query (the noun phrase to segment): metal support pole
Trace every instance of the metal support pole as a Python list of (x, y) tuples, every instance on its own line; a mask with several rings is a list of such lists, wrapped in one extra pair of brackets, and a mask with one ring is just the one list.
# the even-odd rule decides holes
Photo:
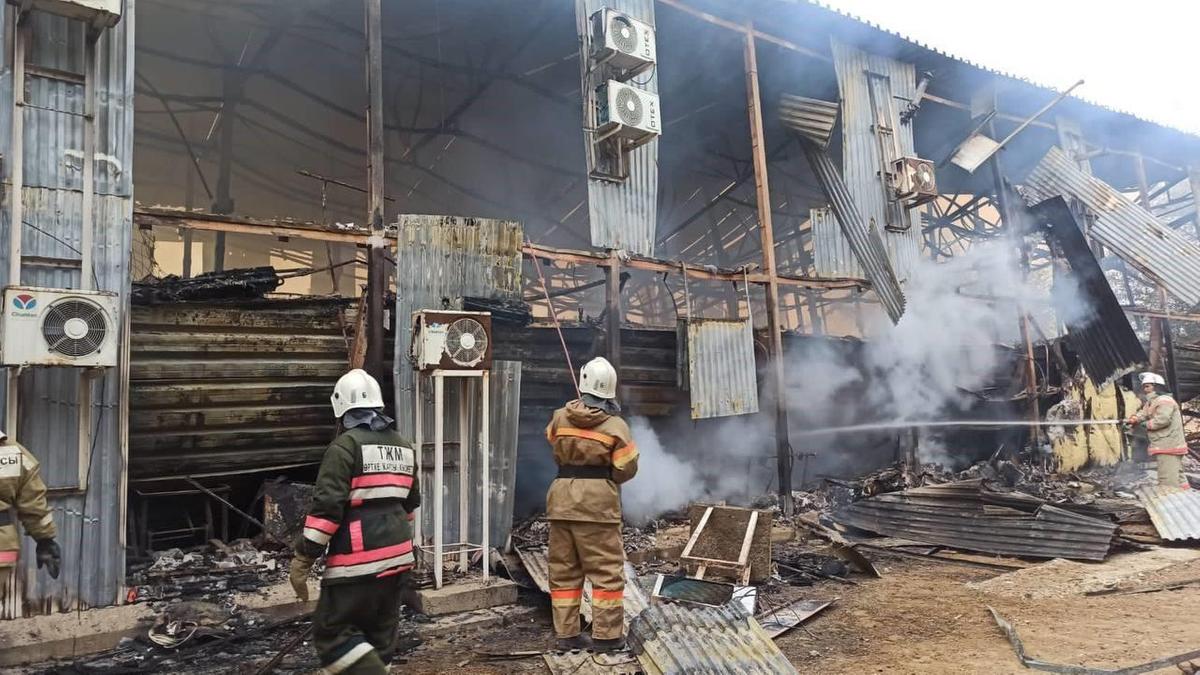
[(373, 235), (369, 241), (368, 264), (368, 328), (366, 370), (378, 379), (383, 377), (384, 324), (383, 302), (386, 286), (384, 259), (384, 168), (383, 63), (382, 18), (381, 0), (366, 0), (366, 76), (368, 100), (367, 114), (369, 162), (368, 201), (368, 219)]
[(459, 479), (459, 533), (458, 540), (460, 547), (458, 559), (460, 572), (465, 573), (469, 570), (469, 558), (467, 549), (470, 540), (469, 533), (470, 502), (469, 498), (470, 486), (470, 450), (469, 407), (474, 405), (470, 397), (472, 382), (467, 378), (457, 378), (458, 397)]
[(435, 450), (434, 463), (434, 484), (432, 488), (434, 495), (434, 517), (433, 522), (434, 554), (433, 559), (435, 588), (441, 589), (443, 574), (443, 507), (444, 477), (443, 473), (444, 449), (444, 376), (440, 373), (433, 374), (435, 390), (434, 435)]
[[(417, 370), (414, 374), (414, 393), (412, 402), (414, 413), (415, 474), (420, 482), (422, 476), (423, 458), (423, 424), (422, 385), (423, 374)], [(422, 523), (423, 509), (419, 507), (413, 512), (413, 541), (417, 547), (423, 547), (425, 543), (422, 536)], [(424, 558), (423, 549), (418, 548), (417, 565), (423, 564)], [(397, 406), (404, 404), (398, 401)]]
[(620, 333), (623, 313), (623, 305), (620, 292), (620, 261), (616, 251), (610, 251), (608, 263), (606, 270), (607, 280), (606, 291), (607, 325), (608, 340), (607, 344), (608, 358), (619, 376), (621, 370), (621, 337)]
[(95, 176), (96, 132), (97, 121), (95, 100), (96, 96), (96, 52), (99, 42), (99, 33), (88, 27), (84, 32), (83, 42), (84, 60), (84, 130), (82, 167), (81, 252), (80, 286), (82, 290), (94, 290), (94, 282), (95, 276), (93, 270)]
[[(10, 153), (10, 213), (9, 264), (8, 277), (10, 285), (21, 285), (22, 249), (22, 240), (24, 217), (23, 193), (24, 183), (24, 100), (26, 61), (26, 46), (29, 36), (29, 27), (26, 14), (17, 7), (13, 9), (15, 27), (13, 43), (13, 68)], [(9, 434), (15, 437), (14, 428), (10, 423)], [(10, 385), (8, 392), (11, 398), (15, 391)]]
[(792, 476), (792, 461), (788, 430), (786, 384), (784, 380), (783, 351), (779, 310), (779, 284), (776, 270), (768, 171), (766, 158), (754, 28), (752, 22), (746, 22), (744, 37), (744, 54), (747, 83), (747, 106), (749, 115), (758, 212), (764, 273), (767, 277), (766, 291), (772, 367), (771, 371), (775, 394), (776, 422), (775, 431), (780, 503), (784, 514), (791, 516), (793, 509), (791, 494)]
[[(1149, 357), (1151, 370), (1162, 373), (1170, 379), (1164, 357), (1165, 346), (1168, 339), (1166, 332), (1166, 319), (1154, 317), (1151, 321), (1150, 330), (1150, 350)], [(1149, 186), (1143, 156), (1138, 152), (1131, 156), (1137, 181), (1140, 205), (1150, 212)], [(1167, 311), (1167, 299), (1165, 291), (1161, 284), (1156, 284), (1157, 292), (1163, 312)]]
[(483, 577), (485, 582), (489, 580), (490, 572), (490, 430), (490, 372), (485, 370), (482, 374), (480, 387), (481, 391), (480, 439), (481, 461), (481, 544), (483, 548)]

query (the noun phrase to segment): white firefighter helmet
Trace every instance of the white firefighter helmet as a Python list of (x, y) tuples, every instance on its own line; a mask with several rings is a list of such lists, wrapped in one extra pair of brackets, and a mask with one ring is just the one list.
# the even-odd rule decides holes
[(1139, 377), (1139, 383), (1143, 385), (1148, 384), (1152, 384), (1162, 386), (1166, 386), (1166, 382), (1162, 376), (1151, 372), (1144, 372)]
[(616, 398), (617, 374), (614, 368), (608, 360), (602, 357), (596, 357), (583, 366), (580, 371), (579, 390), (580, 394), (589, 394), (601, 399), (611, 400)]
[(374, 378), (362, 369), (354, 369), (345, 374), (337, 381), (331, 398), (331, 402), (336, 418), (340, 419), (346, 412), (352, 409), (375, 409), (385, 407), (380, 386)]

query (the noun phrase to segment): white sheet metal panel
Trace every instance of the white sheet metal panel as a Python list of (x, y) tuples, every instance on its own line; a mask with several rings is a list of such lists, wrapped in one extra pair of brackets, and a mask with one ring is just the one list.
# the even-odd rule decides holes
[(1136, 492), (1140, 502), (1146, 509), (1161, 538), (1170, 541), (1193, 540), (1200, 539), (1200, 491), (1155, 485), (1139, 488)]
[(862, 268), (850, 247), (848, 241), (842, 233), (837, 220), (831, 208), (827, 207), (811, 208), (810, 215), (812, 226), (815, 266), (819, 276), (832, 277), (865, 278)]
[[(93, 436), (87, 494), (67, 490), (49, 497), (64, 560), (62, 576), (56, 581), (36, 569), (32, 541), (24, 536), (19, 570), (10, 583), (8, 599), (0, 608), (0, 619), (72, 609), (79, 603), (86, 607), (117, 604), (122, 598), (125, 561), (125, 470), (122, 367), (107, 370), (93, 385)], [(81, 243), (83, 117), (66, 113), (82, 111), (82, 86), (27, 74), (27, 100), (38, 107), (24, 108), (24, 254), (79, 260)], [(133, 123), (135, 0), (125, 0), (128, 15), (116, 26), (104, 32), (99, 42), (98, 60), (93, 271), (97, 288), (121, 293), (122, 312), (128, 313), (129, 265), (133, 207), (131, 175)], [(72, 369), (35, 369), (22, 376), (21, 409), (17, 438), (39, 458), (45, 480), (52, 487), (75, 488), (79, 463), (77, 431), (77, 372)], [(33, 37), (26, 60), (44, 68), (81, 73), (83, 65), (83, 24), (36, 12), (31, 16)], [(24, 266), (22, 283), (46, 287), (79, 288), (80, 269)], [(11, 199), (11, 105), (0, 105), (0, 153), (4, 158), (5, 200)], [(12, 11), (9, 7), (0, 18), (0, 49), (9, 54)], [(12, 101), (12, 64), (6, 62), (0, 82), (0, 101)], [(8, 242), (9, 208), (0, 209), (0, 241)], [(8, 270), (8, 245), (0, 246), (0, 269)], [(128, 345), (128, 335), (122, 326), (122, 345)], [(0, 386), (0, 407), (5, 396)]]
[[(653, 258), (657, 219), (658, 173), (658, 138), (628, 153), (629, 177), (620, 183), (588, 178), (589, 219), (592, 245), (602, 248), (618, 249)], [(622, 12), (650, 25), (655, 25), (654, 0), (576, 0), (577, 29), (581, 40), (581, 84), (585, 105), (594, 98), (594, 91), (600, 83), (590, 72), (589, 54), (591, 49), (590, 18), (593, 13), (606, 7)], [(658, 94), (658, 79), (653, 70), (637, 77), (628, 83), (637, 88)], [(591, 132), (584, 130), (585, 154), (590, 158), (592, 154)], [(589, 125), (590, 115), (584, 112), (585, 127)]]
[(1169, 293), (1190, 306), (1200, 303), (1200, 247), (1101, 180), (1084, 172), (1060, 148), (1052, 147), (1030, 174), (1023, 185), (1026, 199), (1031, 205), (1059, 195), (1077, 198), (1097, 215), (1089, 234), (1133, 266), (1164, 286)]
[(750, 320), (718, 320), (699, 319), (688, 321), (688, 344), (687, 349), (692, 419), (700, 419), (731, 416), (758, 412), (759, 408), (754, 352), (753, 329)]
[[(863, 217), (869, 224), (873, 221), (882, 233), (892, 266), (899, 281), (905, 282), (913, 270), (920, 251), (920, 240), (917, 224), (902, 232), (885, 230), (887, 201), (880, 182), (879, 171), (883, 168), (879, 144), (873, 129), (875, 117), (869, 78), (875, 80), (877, 98), (890, 89), (890, 118), (899, 157), (915, 155), (912, 126), (900, 124), (898, 111), (916, 95), (915, 65), (868, 53), (833, 38), (831, 45), (841, 98), (843, 141), (843, 177)], [(817, 257), (817, 273), (822, 276), (846, 276), (846, 270), (857, 266), (853, 252), (840, 231), (826, 240), (815, 240), (814, 246), (833, 244), (832, 250)], [(824, 269), (821, 260), (837, 261)], [(917, 214), (910, 214), (915, 222)]]

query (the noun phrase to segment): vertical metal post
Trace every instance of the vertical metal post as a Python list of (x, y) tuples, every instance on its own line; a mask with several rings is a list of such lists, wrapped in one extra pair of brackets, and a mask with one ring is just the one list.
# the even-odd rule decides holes
[(607, 327), (608, 339), (607, 343), (608, 359), (612, 364), (619, 377), (621, 370), (621, 337), (620, 333), (623, 314), (623, 305), (620, 293), (620, 260), (615, 250), (610, 253), (606, 269), (607, 281), (606, 289)]
[(457, 377), (458, 393), (459, 481), (459, 569), (464, 573), (469, 569), (469, 555), (467, 549), (470, 540), (469, 533), (470, 502), (469, 498), (470, 486), (470, 448), (471, 444), (468, 407), (472, 405), (470, 398), (471, 378)]
[(793, 513), (791, 493), (792, 475), (792, 459), (788, 431), (786, 385), (784, 378), (782, 337), (779, 313), (779, 286), (776, 268), (769, 185), (759, 86), (756, 47), (752, 22), (747, 22), (744, 37), (744, 54), (747, 83), (747, 105), (749, 116), (761, 244), (763, 259), (763, 270), (768, 279), (766, 290), (772, 366), (772, 378), (775, 392), (776, 422), (775, 430), (780, 502), (785, 516)]
[(481, 477), (481, 541), (483, 548), (483, 577), (485, 582), (489, 580), (490, 572), (490, 423), (490, 372), (485, 370), (482, 375), (481, 382), (481, 408), (480, 421)]
[(95, 102), (97, 74), (96, 69), (99, 33), (90, 27), (84, 30), (83, 42), (84, 62), (84, 128), (82, 170), (81, 247), (80, 289), (85, 290), (94, 290), (94, 277), (93, 269), (95, 174), (95, 156), (97, 115)]
[(433, 374), (435, 395), (434, 432), (435, 453), (434, 460), (434, 479), (432, 489), (434, 494), (433, 543), (434, 552), (433, 559), (435, 588), (441, 589), (443, 573), (443, 507), (444, 477), (443, 472), (444, 452), (444, 377), (439, 371)]
[(384, 269), (384, 152), (382, 11), (381, 0), (366, 0), (366, 78), (368, 99), (367, 120), (369, 162), (368, 197), (368, 221), (372, 230), (368, 253), (368, 296), (367, 349), (366, 370), (377, 378), (383, 377), (384, 324), (383, 301), (387, 285)]
[[(12, 99), (10, 153), (11, 157), (10, 182), (10, 215), (9, 264), (8, 277), (10, 285), (21, 285), (22, 249), (22, 240), (24, 217), (23, 193), (24, 183), (24, 99), (26, 60), (26, 45), (29, 35), (27, 16), (19, 7), (14, 7), (12, 13), (14, 18)], [(11, 426), (7, 432), (15, 435)], [(10, 387), (9, 394), (14, 393)]]
[[(423, 457), (423, 407), (421, 403), (421, 386), (423, 375), (419, 371), (414, 373), (414, 399), (412, 403), (414, 408), (415, 473), (419, 481), (422, 475)], [(423, 512), (419, 506), (413, 513), (413, 540), (418, 548), (425, 544), (422, 535), (422, 529), (421, 520)], [(423, 550), (418, 549), (417, 561), (419, 565), (424, 559)], [(397, 406), (403, 405), (403, 402), (397, 402)], [(423, 490), (429, 490), (426, 486)]]
[[(1150, 328), (1150, 352), (1149, 357), (1151, 370), (1163, 373), (1170, 379), (1164, 357), (1165, 346), (1168, 339), (1166, 333), (1168, 329), (1166, 320), (1161, 318), (1152, 318)], [(1150, 212), (1149, 186), (1143, 156), (1139, 153), (1135, 153), (1132, 159), (1138, 186), (1140, 205)], [(1167, 299), (1165, 291), (1161, 284), (1156, 284), (1157, 292), (1164, 315), (1167, 311)]]

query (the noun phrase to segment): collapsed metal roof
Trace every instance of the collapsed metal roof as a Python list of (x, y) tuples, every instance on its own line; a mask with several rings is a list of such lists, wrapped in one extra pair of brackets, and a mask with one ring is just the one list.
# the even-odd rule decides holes
[(1052, 147), (1023, 183), (1026, 200), (1032, 205), (1057, 196), (1070, 196), (1078, 199), (1096, 213), (1096, 219), (1089, 231), (1094, 238), (1117, 253), (1122, 258), (1160, 284), (1170, 293), (1190, 306), (1200, 303), (1200, 247), (1169, 227), (1150, 212), (1133, 202), (1107, 183), (1080, 170), (1074, 161), (1058, 147)]
[(798, 672), (754, 618), (736, 603), (715, 607), (665, 603), (648, 607), (630, 624), (629, 641), (647, 675), (661, 675), (691, 673), (713, 673), (778, 675)]
[(1040, 558), (1061, 558), (1101, 561), (1107, 556), (1116, 530), (1116, 524), (1070, 512), (1023, 493), (993, 491), (985, 489), (980, 478), (886, 494), (853, 503), (832, 515), (841, 524), (918, 542), (1001, 555)]
[(1136, 491), (1139, 500), (1146, 509), (1161, 538), (1171, 541), (1195, 539), (1200, 539), (1200, 491), (1162, 486), (1145, 486)]
[(1071, 278), (1067, 282), (1074, 283), (1078, 292), (1090, 304), (1090, 311), (1077, 306), (1079, 299), (1074, 294), (1053, 293), (1056, 311), (1068, 328), (1067, 339), (1071, 347), (1079, 356), (1090, 378), (1099, 387), (1104, 385), (1148, 362), (1146, 352), (1124, 313), (1092, 251), (1088, 246), (1075, 216), (1063, 197), (1056, 197), (1041, 203), (1031, 210), (1048, 242), (1060, 250), (1070, 267)]

